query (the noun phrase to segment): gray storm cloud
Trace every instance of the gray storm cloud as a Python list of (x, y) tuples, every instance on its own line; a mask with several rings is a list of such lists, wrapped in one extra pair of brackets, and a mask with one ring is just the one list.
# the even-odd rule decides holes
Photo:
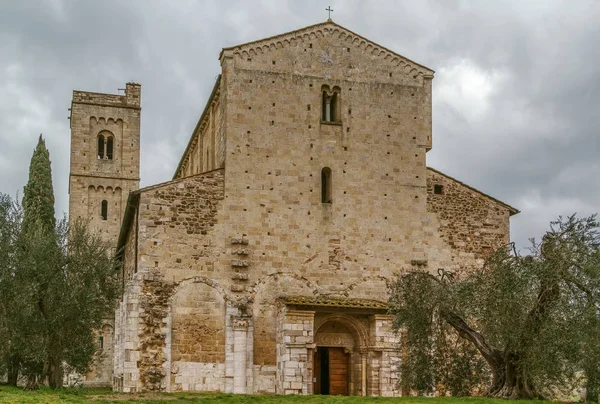
[(600, 3), (592, 1), (511, 1), (493, 2), (471, 1), (332, 1), (209, 1), (109, 0), (101, 1), (21, 0), (0, 2), (0, 191), (14, 195), (26, 184), (28, 165), (38, 134), (43, 133), (51, 154), (58, 213), (68, 210), (69, 123), (67, 119), (72, 89), (114, 93), (129, 80), (142, 83), (142, 186), (170, 179), (219, 71), (218, 55), (220, 48), (270, 36), (326, 20), (325, 6), (332, 5), (334, 21), (382, 45), (436, 70), (434, 82), (434, 148), (428, 155), (428, 164), (522, 210), (512, 221), (512, 237), (522, 248), (529, 237), (538, 237), (558, 214), (590, 214), (598, 211), (600, 164), (597, 133), (600, 117), (600, 74), (597, 64), (600, 59)]

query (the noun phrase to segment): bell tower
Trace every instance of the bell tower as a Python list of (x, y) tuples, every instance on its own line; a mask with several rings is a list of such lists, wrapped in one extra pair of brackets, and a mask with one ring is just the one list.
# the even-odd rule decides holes
[(129, 192), (139, 189), (140, 154), (141, 85), (131, 82), (126, 84), (125, 95), (106, 94), (80, 91), (73, 91), (70, 120), (71, 138), (69, 193), (69, 219), (80, 217), (90, 220), (90, 226), (101, 234), (103, 239), (116, 246), (123, 216)]

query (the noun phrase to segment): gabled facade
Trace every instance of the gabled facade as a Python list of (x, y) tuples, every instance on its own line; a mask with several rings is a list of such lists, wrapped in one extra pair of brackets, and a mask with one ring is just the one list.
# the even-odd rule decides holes
[(434, 72), (330, 21), (281, 35), (225, 49), (219, 54), (222, 70), (172, 180), (130, 193), (117, 246), (121, 254), (125, 291), (115, 318), (114, 388), (121, 391), (182, 390), (292, 394), (401, 395), (398, 384), (399, 340), (387, 311), (388, 285), (402, 270), (469, 270), (481, 266), (486, 256), (509, 240), (509, 218), (517, 210), (426, 166), (426, 154), (432, 147), (431, 86)]

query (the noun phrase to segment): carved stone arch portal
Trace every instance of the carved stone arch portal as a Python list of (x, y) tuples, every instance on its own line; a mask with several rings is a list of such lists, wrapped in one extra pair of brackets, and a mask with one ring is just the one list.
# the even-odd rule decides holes
[(347, 348), (364, 348), (369, 345), (368, 332), (367, 328), (359, 321), (355, 318), (349, 315), (338, 313), (334, 314), (331, 314), (321, 319), (319, 325), (315, 327), (315, 342), (319, 345), (318, 339), (319, 337), (319, 331), (324, 330), (328, 323), (338, 323), (344, 326), (350, 333), (354, 341), (354, 345)]

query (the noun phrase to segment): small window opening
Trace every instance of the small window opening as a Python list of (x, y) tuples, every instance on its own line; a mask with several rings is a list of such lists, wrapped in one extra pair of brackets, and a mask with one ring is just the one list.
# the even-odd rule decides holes
[(329, 86), (325, 85), (322, 88), (322, 121), (327, 122), (341, 122), (341, 112), (340, 87), (335, 87), (330, 91)]
[(99, 349), (102, 350), (103, 350), (104, 341), (104, 337), (103, 336), (99, 336)]
[(103, 159), (104, 157), (104, 137), (103, 135), (99, 135), (98, 137), (97, 148), (97, 155), (98, 159)]
[(107, 216), (108, 204), (107, 200), (103, 200), (101, 203), (101, 220), (107, 220)]
[(332, 202), (332, 175), (330, 167), (323, 167), (321, 174), (321, 183), (322, 199), (322, 203), (326, 203), (331, 204)]
[(112, 160), (113, 158), (113, 137), (111, 136), (107, 138), (106, 149), (106, 156), (108, 160)]
[(434, 185), (434, 194), (438, 194), (439, 195), (443, 194), (443, 186), (439, 184), (435, 184), (437, 185)]

